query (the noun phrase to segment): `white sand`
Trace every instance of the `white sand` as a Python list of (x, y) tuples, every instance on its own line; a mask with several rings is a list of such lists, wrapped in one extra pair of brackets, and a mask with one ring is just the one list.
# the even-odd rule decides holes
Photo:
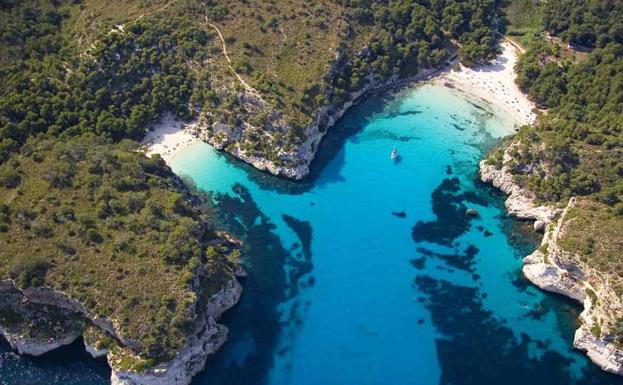
[(167, 112), (158, 123), (152, 125), (153, 130), (148, 130), (147, 134), (141, 143), (143, 149), (146, 155), (150, 156), (154, 154), (159, 154), (169, 164), (176, 154), (191, 145), (201, 140), (190, 133), (193, 125), (189, 125), (177, 119), (171, 114)]
[[(460, 71), (451, 70), (431, 80), (440, 84), (449, 83), (456, 89), (481, 98), (506, 111), (517, 119), (520, 124), (533, 124), (537, 116), (532, 111), (535, 107), (519, 89), (514, 82), (515, 76), (514, 68), (517, 58), (517, 49), (507, 42), (502, 43), (503, 51), (492, 64), (473, 68), (467, 68), (462, 66)], [(152, 125), (153, 131), (149, 131), (142, 143), (145, 153), (149, 156), (158, 152), (168, 164), (174, 158), (177, 153), (200, 140), (191, 133), (195, 128), (193, 124), (187, 125), (177, 119), (171, 114), (165, 114), (159, 123)]]
[(502, 42), (503, 51), (492, 64), (471, 68), (467, 68), (461, 65), (461, 71), (450, 70), (433, 81), (443, 83), (450, 83), (458, 90), (472, 94), (483, 99), (515, 116), (520, 124), (533, 124), (537, 116), (531, 111), (536, 107), (520, 90), (515, 83), (515, 73), (514, 69), (518, 53), (516, 48), (507, 42)]

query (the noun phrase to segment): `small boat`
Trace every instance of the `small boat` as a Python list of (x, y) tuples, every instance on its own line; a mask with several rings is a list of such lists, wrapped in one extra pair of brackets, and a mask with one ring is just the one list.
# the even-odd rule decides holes
[(393, 148), (393, 149), (390, 156), (391, 160), (395, 160), (398, 156), (398, 152), (397, 152), (396, 148)]

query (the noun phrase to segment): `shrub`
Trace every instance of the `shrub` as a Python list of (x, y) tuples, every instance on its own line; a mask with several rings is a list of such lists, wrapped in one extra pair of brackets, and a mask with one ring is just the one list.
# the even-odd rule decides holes
[(11, 268), (10, 273), (11, 278), (14, 279), (18, 287), (22, 288), (35, 287), (43, 285), (47, 273), (50, 268), (52, 268), (52, 264), (48, 261), (40, 257), (27, 257), (24, 259), (17, 259)]
[(18, 171), (14, 169), (4, 168), (0, 173), (0, 184), (7, 188), (15, 188), (19, 185), (21, 181), (21, 177)]

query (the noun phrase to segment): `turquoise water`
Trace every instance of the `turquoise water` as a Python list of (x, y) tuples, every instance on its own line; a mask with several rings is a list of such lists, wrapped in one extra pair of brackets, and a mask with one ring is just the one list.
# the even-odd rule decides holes
[[(221, 226), (246, 240), (245, 265), (249, 273), (242, 301), (222, 319), (230, 328), (230, 338), (222, 350), (210, 360), (205, 371), (195, 378), (193, 385), (418, 384), (621, 384), (621, 380), (597, 370), (582, 354), (570, 350), (578, 307), (561, 298), (545, 294), (531, 287), (520, 274), (521, 259), (539, 243), (527, 226), (508, 219), (504, 212), (501, 195), (477, 182), (477, 163), (485, 151), (514, 130), (514, 123), (480, 100), (474, 101), (444, 86), (426, 85), (371, 99), (351, 111), (326, 137), (307, 183), (287, 182), (258, 172), (199, 143), (173, 159), (172, 168), (212, 195)], [(0, 384), (105, 384), (107, 373), (103, 365), (79, 356), (63, 363), (54, 355), (35, 360), (14, 358), (0, 345)], [(21, 383), (8, 375), (21, 371), (40, 379)], [(79, 380), (42, 380), (51, 369), (58, 377), (65, 373)], [(402, 157), (396, 162), (390, 161), (389, 154), (395, 146)], [(476, 208), (480, 216), (471, 219), (465, 215), (466, 208)]]

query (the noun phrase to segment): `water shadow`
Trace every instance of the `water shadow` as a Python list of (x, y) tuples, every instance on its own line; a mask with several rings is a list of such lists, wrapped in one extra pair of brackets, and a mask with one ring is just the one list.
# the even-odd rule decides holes
[(60, 348), (38, 357), (16, 354), (4, 339), (0, 337), (0, 384), (13, 385), (104, 385), (110, 384), (110, 369), (104, 359), (93, 359), (86, 351), (81, 338), (72, 344)]
[[(484, 384), (533, 385), (561, 385), (565, 384), (586, 385), (608, 385), (621, 384), (621, 379), (616, 376), (605, 373), (593, 365), (586, 365), (577, 379), (571, 368), (572, 359), (565, 357), (553, 350), (548, 350), (546, 343), (535, 341), (523, 333), (518, 340), (513, 331), (483, 306), (483, 296), (477, 288), (456, 285), (444, 280), (437, 280), (425, 275), (418, 275), (414, 282), (414, 286), (423, 296), (419, 299), (431, 313), (434, 326), (444, 336), (436, 340), (437, 354), (442, 371), (440, 385), (480, 385)], [(531, 354), (532, 345), (546, 350), (540, 355)]]

